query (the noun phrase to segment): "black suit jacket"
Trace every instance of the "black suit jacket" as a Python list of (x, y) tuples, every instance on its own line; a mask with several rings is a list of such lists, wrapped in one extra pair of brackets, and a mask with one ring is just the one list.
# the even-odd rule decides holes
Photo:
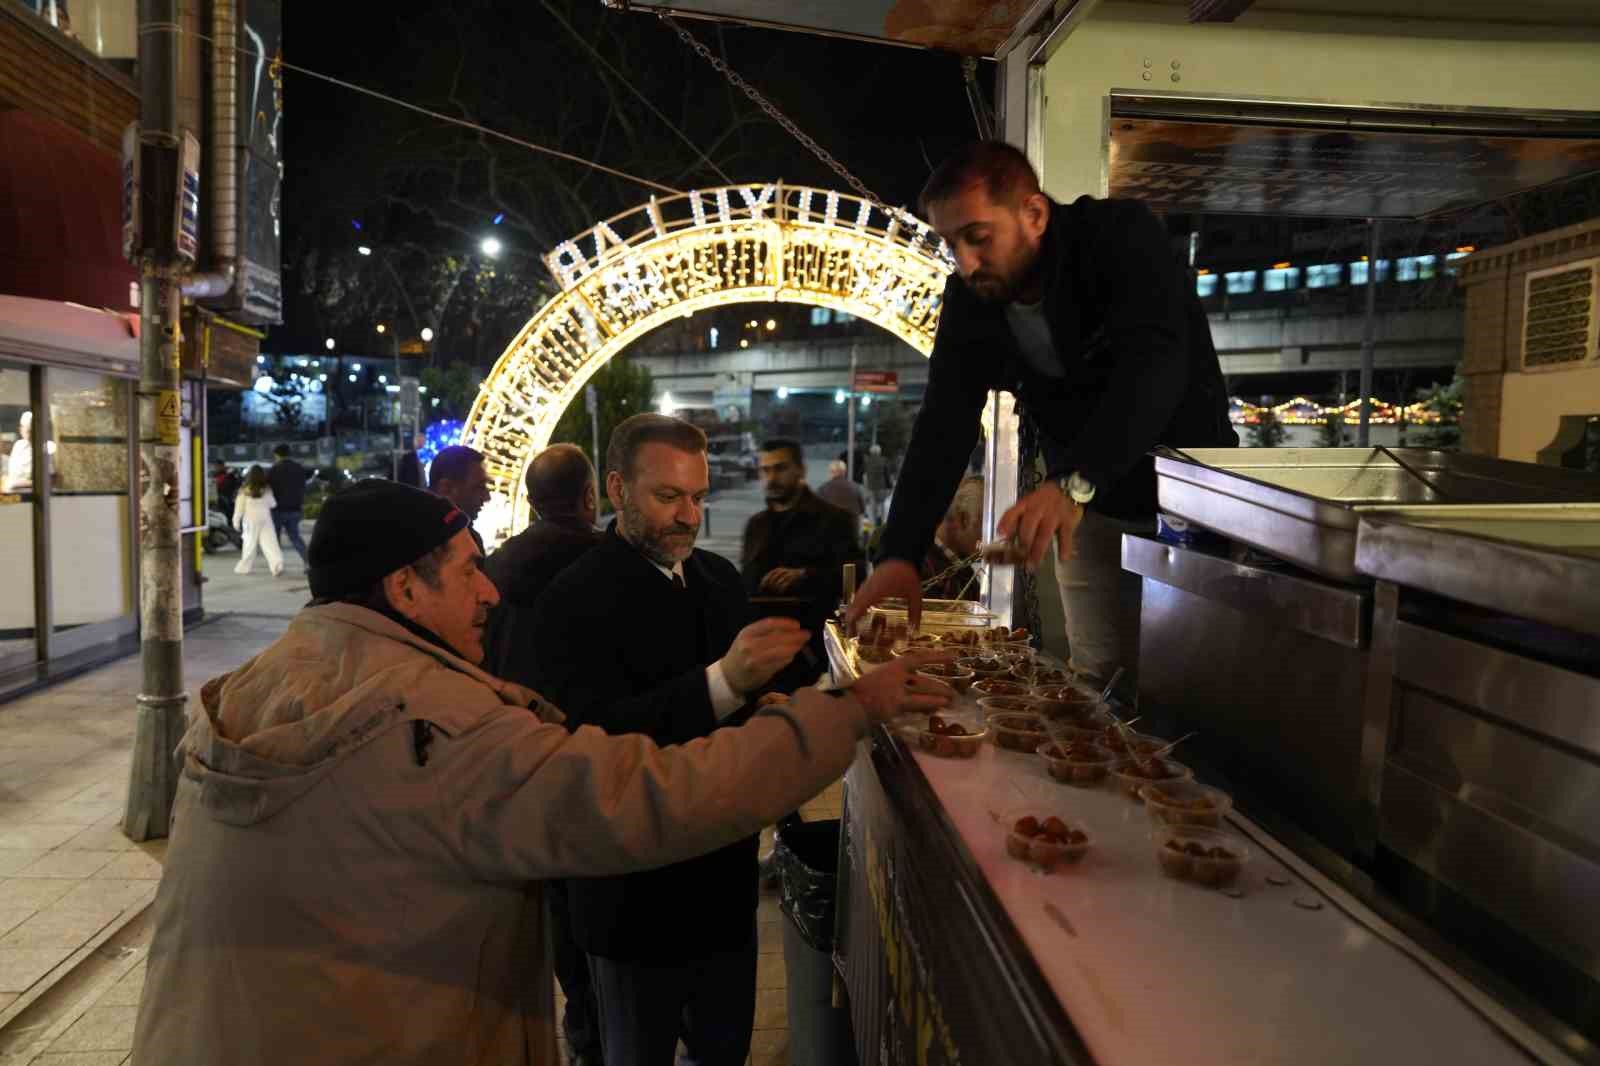
[(1003, 306), (981, 303), (955, 274), (947, 281), (923, 405), (916, 419), (882, 542), (884, 556), (918, 563), (925, 555), (977, 443), (980, 413), (990, 390), (1011, 391), (1037, 430), (1050, 478), (1079, 471), (1098, 487), (1091, 508), (1123, 519), (1153, 515), (1156, 501), (1154, 467), (1147, 453), (1158, 444), (1191, 447), (1236, 445), (1239, 439), (1229, 423), (1226, 389), (1206, 317), (1190, 277), (1171, 253), (1163, 224), (1139, 202), (1085, 197), (1069, 205), (1054, 203), (1041, 251), (1044, 280), (1043, 309), (1065, 376), (1052, 379), (1022, 361)]
[(486, 669), (497, 676), (534, 688), (535, 684), (534, 655), (537, 644), (533, 613), (539, 597), (556, 576), (602, 541), (602, 534), (584, 523), (540, 519), (501, 545), (484, 563), (484, 569), (498, 589), (502, 601), (491, 614), (486, 641)]
[[(565, 712), (572, 727), (595, 725), (612, 734), (646, 733), (661, 745), (681, 744), (747, 718), (746, 708), (719, 723), (714, 714), (704, 670), (724, 654), (748, 618), (748, 605), (735, 568), (720, 557), (697, 549), (684, 564), (686, 589), (679, 590), (660, 570), (616, 533), (614, 524), (598, 544), (555, 578), (540, 597), (533, 613), (538, 636), (533, 686)], [(647, 872), (618, 877), (567, 881), (574, 939), (588, 953), (621, 960), (675, 962), (742, 945), (752, 935), (757, 896), (757, 836), (696, 859)]]
[[(822, 633), (826, 621), (833, 613), (842, 595), (844, 563), (853, 562), (863, 571), (864, 556), (859, 543), (859, 521), (849, 513), (820, 498), (807, 487), (802, 487), (799, 499), (789, 511), (762, 510), (751, 517), (745, 529), (741, 556), (743, 584), (750, 597), (797, 597), (806, 602), (795, 605), (757, 605), (758, 612), (797, 619), (810, 633), (811, 661), (799, 657), (774, 678), (773, 687), (787, 693), (814, 682), (825, 668), (826, 654)], [(804, 568), (806, 577), (784, 593), (761, 593), (760, 584), (767, 573), (778, 567)]]

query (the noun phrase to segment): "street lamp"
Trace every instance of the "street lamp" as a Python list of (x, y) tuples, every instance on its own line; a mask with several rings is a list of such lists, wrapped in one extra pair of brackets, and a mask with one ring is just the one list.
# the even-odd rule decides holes
[(386, 325), (382, 323), (378, 323), (376, 327), (376, 332), (381, 335), (386, 332)]
[(325, 348), (329, 351), (335, 350), (336, 346), (336, 340), (330, 337), (325, 340)]
[(358, 245), (357, 250), (358, 254), (362, 256), (372, 256), (372, 251), (371, 247), (364, 245)]
[(420, 332), (421, 340), (426, 343), (432, 341), (435, 335), (433, 329), (430, 327), (424, 327)]
[(497, 258), (502, 250), (502, 242), (496, 237), (490, 236), (484, 238), (480, 243), (480, 251), (486, 256), (491, 259)]

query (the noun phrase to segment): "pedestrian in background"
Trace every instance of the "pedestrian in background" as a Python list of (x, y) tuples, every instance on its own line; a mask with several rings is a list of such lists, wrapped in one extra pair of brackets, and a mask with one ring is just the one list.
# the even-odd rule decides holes
[(849, 513), (859, 520), (866, 512), (866, 499), (861, 487), (849, 478), (845, 461), (835, 460), (829, 464), (830, 479), (816, 489), (816, 495), (827, 502)]
[(418, 452), (425, 446), (426, 437), (420, 432), (414, 435), (412, 448), (402, 455), (398, 467), (398, 482), (418, 488), (424, 488), (423, 466)]
[(234, 527), (243, 533), (243, 543), (240, 561), (236, 564), (235, 572), (242, 575), (251, 572), (258, 547), (264, 555), (272, 575), (277, 577), (283, 570), (283, 556), (277, 540), (273, 513), (276, 500), (269, 483), (267, 474), (258, 463), (250, 467), (243, 484), (236, 497), (233, 518)]
[(307, 470), (291, 458), (288, 446), (281, 444), (273, 449), (276, 460), (266, 476), (276, 502), (272, 512), (273, 533), (272, 540), (277, 547), (281, 533), (287, 532), (291, 544), (301, 559), (302, 565), (306, 565), (306, 549), (300, 530), (304, 505), (305, 487), (309, 476)]

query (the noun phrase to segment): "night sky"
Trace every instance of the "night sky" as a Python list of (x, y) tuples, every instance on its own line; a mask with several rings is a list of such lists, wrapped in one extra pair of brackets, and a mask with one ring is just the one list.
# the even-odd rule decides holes
[[(977, 135), (957, 56), (702, 21), (685, 21), (697, 38), (725, 50), (728, 62), (888, 202), (912, 203), (930, 168), (958, 144)], [(402, 3), (385, 4), (382, 23), (335, 14), (373, 10), (363, 5), (291, 6), (284, 31), (286, 60), (441, 110), (451, 110), (436, 80), (418, 71), (463, 56), (462, 78), (496, 99), (501, 113), (485, 112), (484, 123), (502, 129), (517, 120), (539, 128), (541, 114), (564, 94), (592, 92), (599, 78), (591, 59), (540, 3)], [(315, 228), (360, 203), (377, 178), (386, 152), (369, 140), (382, 137), (393, 160), (406, 156), (438, 124), (290, 71), (285, 84), (285, 252)], [(651, 15), (608, 10), (597, 0), (560, 0), (554, 4), (582, 32), (591, 32), (602, 19), (625, 22), (626, 48), (603, 53), (629, 75), (653, 64), (688, 82), (684, 91), (711, 102), (730, 91), (723, 78)], [(742, 132), (711, 154), (736, 181), (788, 180), (844, 188), (813, 156), (770, 121)], [(623, 167), (586, 131), (548, 130), (540, 142)], [(643, 201), (649, 191), (636, 187), (599, 187), (590, 179), (585, 190), (597, 211), (618, 211)], [(643, 127), (660, 125), (641, 105), (630, 103), (629, 118)], [(709, 142), (715, 130), (695, 127), (693, 114), (686, 126), (693, 140)], [(683, 189), (678, 173), (640, 173)], [(993, 65), (983, 63), (978, 78), (992, 94)], [(570, 181), (583, 180), (584, 167), (560, 164)], [(661, 108), (676, 119), (682, 112), (664, 99)], [(540, 45), (538, 60), (529, 60), (529, 45)]]

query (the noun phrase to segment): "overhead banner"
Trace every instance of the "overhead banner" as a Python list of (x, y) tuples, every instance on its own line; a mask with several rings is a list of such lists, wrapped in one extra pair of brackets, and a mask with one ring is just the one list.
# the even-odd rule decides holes
[(924, 47), (973, 56), (992, 56), (1010, 34), (1029, 6), (1028, 0), (809, 0), (803, 3), (780, 4), (769, 0), (689, 0), (682, 2), (655, 3), (628, 0), (626, 7), (639, 10), (666, 10), (778, 28), (824, 33)]
[(1111, 121), (1110, 195), (1137, 199), (1162, 210), (1204, 213), (1239, 213), (1331, 217), (1410, 219), (1486, 202), (1524, 190), (1600, 171), (1600, 140), (1339, 130), (1115, 117)]

